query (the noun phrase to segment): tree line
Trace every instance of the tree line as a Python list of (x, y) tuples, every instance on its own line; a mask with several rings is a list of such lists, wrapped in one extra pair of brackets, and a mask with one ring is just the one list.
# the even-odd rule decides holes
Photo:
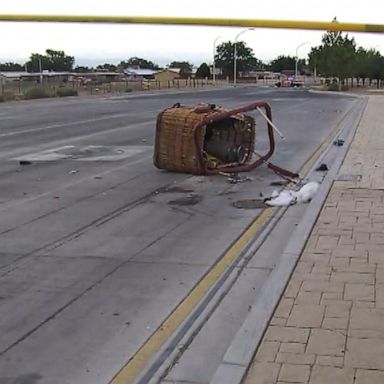
[[(370, 82), (377, 79), (377, 85), (383, 85), (384, 79), (384, 57), (375, 49), (366, 49), (361, 47), (357, 47), (355, 40), (342, 32), (327, 31), (322, 37), (321, 44), (316, 47), (312, 47), (307, 59), (299, 59), (297, 62), (298, 71), (301, 75), (310, 74), (316, 74), (323, 77), (332, 78), (341, 84), (345, 84), (347, 79), (351, 79), (353, 87), (353, 79), (365, 86), (366, 78)], [(253, 53), (251, 48), (247, 47), (243, 41), (236, 44), (236, 61), (237, 75), (242, 72), (245, 73), (252, 71), (269, 71), (277, 73), (284, 71), (289, 71), (294, 72), (296, 64), (296, 58), (292, 56), (287, 56), (281, 55), (267, 64), (256, 58)], [(224, 76), (233, 77), (234, 65), (234, 43), (229, 41), (223, 43), (217, 47), (215, 58), (216, 66), (221, 68)]]
[[(42, 54), (32, 53), (28, 61), (24, 64), (14, 63), (15, 62), (0, 63), (0, 71), (27, 71), (33, 73), (38, 73), (45, 70), (59, 72), (69, 72), (84, 73), (97, 71), (120, 72), (130, 66), (136, 66), (142, 69), (148, 69), (157, 70), (161, 69), (160, 66), (153, 62), (139, 57), (132, 57), (117, 64), (105, 63), (95, 67), (81, 66), (74, 66), (75, 62), (75, 58), (72, 56), (66, 55), (64, 51), (60, 51), (51, 49), (47, 49), (44, 55)], [(186, 61), (174, 61), (167, 65), (168, 68), (179, 68), (182, 74), (187, 74), (192, 72), (193, 64)]]
[[(342, 32), (327, 31), (322, 37), (321, 44), (316, 47), (312, 47), (307, 59), (301, 59), (297, 61), (298, 73), (303, 74), (316, 74), (320, 76), (334, 78), (342, 84), (348, 79), (353, 79), (364, 84), (367, 78), (369, 82), (376, 79), (378, 86), (383, 84), (384, 78), (384, 57), (376, 50), (357, 47), (355, 40)], [(127, 66), (137, 66), (143, 69), (160, 69), (159, 65), (151, 61), (137, 57), (132, 57), (116, 65), (107, 63), (96, 66), (96, 68), (84, 66), (74, 66), (75, 60), (73, 56), (68, 56), (62, 51), (47, 49), (44, 55), (33, 53), (25, 64), (10, 63), (0, 64), (0, 71), (18, 71), (39, 72), (43, 70), (75, 72), (82, 73), (96, 71), (121, 72)], [(251, 48), (242, 41), (238, 41), (236, 45), (236, 60), (237, 76), (242, 73), (248, 73), (252, 71), (270, 71), (278, 73), (289, 70), (294, 71), (296, 63), (296, 57), (280, 55), (269, 63), (264, 63), (256, 57)], [(220, 68), (221, 72), (219, 76), (233, 78), (235, 54), (235, 47), (233, 42), (229, 41), (216, 46), (215, 63), (216, 68)], [(187, 61), (173, 61), (166, 67), (171, 68), (180, 68), (180, 77), (189, 77), (194, 65)], [(210, 66), (206, 63), (202, 63), (198, 68), (195, 76), (199, 78), (212, 77)]]
[[(87, 73), (97, 71), (118, 72), (122, 72), (125, 68), (134, 66), (142, 69), (161, 70), (160, 66), (153, 62), (140, 57), (132, 57), (117, 64), (105, 63), (95, 67), (81, 66), (74, 66), (75, 60), (73, 56), (66, 55), (64, 51), (59, 51), (51, 49), (47, 49), (45, 55), (34, 53), (32, 53), (28, 61), (24, 64), (14, 63), (15, 62), (0, 63), (0, 71), (27, 71), (33, 73), (38, 73), (45, 70), (59, 72), (64, 72)], [(179, 68), (181, 76), (186, 76), (191, 74), (193, 68), (193, 64), (187, 61), (174, 61), (167, 65), (168, 68)], [(209, 68), (207, 64), (203, 63), (200, 70), (203, 70), (204, 74), (206, 74), (206, 69)]]
[(377, 86), (383, 85), (384, 77), (384, 57), (376, 49), (365, 49), (361, 47), (356, 47), (356, 43), (354, 39), (349, 37), (341, 32), (329, 32), (323, 36), (321, 46), (312, 48), (309, 54), (308, 63), (309, 66), (325, 77), (332, 77), (338, 79), (341, 84), (345, 84), (347, 79), (351, 79), (353, 87), (354, 78), (359, 83), (365, 84), (366, 78), (370, 83), (373, 79), (377, 81)]

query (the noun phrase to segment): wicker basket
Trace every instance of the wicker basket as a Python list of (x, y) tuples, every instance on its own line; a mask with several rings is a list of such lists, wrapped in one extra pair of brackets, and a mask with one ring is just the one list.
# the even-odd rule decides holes
[(174, 171), (199, 174), (205, 174), (212, 170), (218, 170), (224, 167), (238, 167), (246, 164), (251, 160), (254, 148), (255, 132), (255, 121), (251, 116), (231, 111), (211, 105), (199, 105), (195, 107), (188, 107), (177, 104), (160, 112), (157, 118), (155, 146), (154, 153), (154, 165), (159, 168)]

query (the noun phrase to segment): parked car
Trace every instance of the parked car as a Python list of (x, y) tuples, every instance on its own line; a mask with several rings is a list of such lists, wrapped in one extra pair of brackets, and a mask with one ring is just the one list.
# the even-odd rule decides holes
[(302, 87), (304, 84), (305, 83), (301, 80), (292, 80), (290, 86), (293, 87)]

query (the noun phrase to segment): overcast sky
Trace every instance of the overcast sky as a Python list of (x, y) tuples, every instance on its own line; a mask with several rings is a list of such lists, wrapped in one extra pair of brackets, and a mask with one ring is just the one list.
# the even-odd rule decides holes
[[(163, 66), (173, 61), (188, 61), (198, 66), (203, 62), (212, 63), (214, 40), (217, 44), (234, 39), (244, 28), (226, 27), (139, 25), (36, 23), (18, 23), (0, 22), (1, 41), (0, 46), (0, 63), (11, 61), (22, 63), (28, 60), (31, 53), (39, 53), (44, 54), (46, 49), (64, 50), (66, 54), (75, 57), (75, 65), (94, 65), (106, 63), (118, 64), (122, 60), (135, 56), (141, 57)], [(138, 0), (134, 1), (130, 0), (52, 0), (48, 1), (30, 0), (4, 1), (0, 1), (0, 14), (57, 14), (98, 15), (206, 17), (222, 18), (304, 20), (330, 22), (335, 16), (339, 22), (353, 22), (375, 24), (383, 24), (382, 0), (347, 1), (323, 0), (319, 2), (276, 0), (270, 2), (253, 0), (218, 1), (214, 0)], [(298, 57), (305, 58), (311, 48), (320, 45), (323, 31), (311, 31), (280, 29), (255, 29), (245, 33), (238, 39), (245, 42), (253, 51), (256, 57), (266, 63), (280, 55), (295, 56), (296, 49), (300, 44), (305, 43), (298, 50)], [(354, 37), (357, 45), (367, 49), (374, 48), (384, 54), (384, 34), (349, 33), (349, 37)]]

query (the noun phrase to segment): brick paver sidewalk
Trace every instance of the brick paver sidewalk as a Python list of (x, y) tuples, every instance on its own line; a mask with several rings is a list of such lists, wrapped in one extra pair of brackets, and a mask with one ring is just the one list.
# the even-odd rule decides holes
[(344, 163), (339, 172), (351, 181), (335, 181), (291, 279), (276, 310), (248, 373), (245, 384), (288, 383), (329, 384), (384, 384), (384, 96), (370, 96), (368, 104)]

